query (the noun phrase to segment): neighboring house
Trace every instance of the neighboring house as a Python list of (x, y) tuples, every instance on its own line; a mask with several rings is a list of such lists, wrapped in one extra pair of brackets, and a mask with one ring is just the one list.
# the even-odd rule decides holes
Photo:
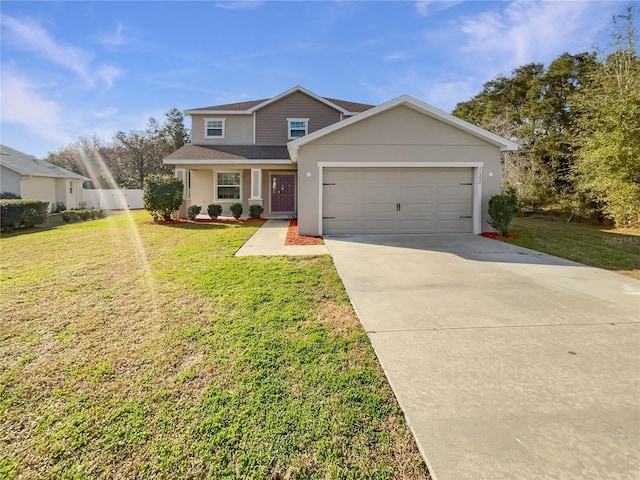
[(300, 235), (375, 233), (478, 233), (491, 229), (487, 222), (487, 204), (490, 196), (500, 193), (500, 152), (518, 149), (516, 144), (457, 118), (406, 95), (377, 106), (321, 97), (299, 86), (269, 99), (186, 110), (192, 121), (192, 142), (163, 159), (165, 163), (175, 165), (176, 175), (184, 180), (186, 201), (181, 212), (191, 203), (205, 207), (211, 203), (220, 203), (227, 213), (230, 203), (241, 202), (246, 212), (249, 205), (262, 204), (267, 218), (297, 216)]
[(13, 193), (25, 199), (33, 199), (49, 201), (49, 212), (57, 211), (57, 203), (63, 203), (67, 209), (79, 207), (82, 200), (82, 185), (88, 178), (6, 146), (0, 144), (0, 191)]

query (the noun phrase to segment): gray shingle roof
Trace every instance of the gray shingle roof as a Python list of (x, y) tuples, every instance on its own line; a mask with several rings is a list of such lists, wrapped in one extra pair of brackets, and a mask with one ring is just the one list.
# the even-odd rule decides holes
[(71, 171), (42, 160), (40, 160), (33, 156), (19, 151), (4, 145), (0, 145), (0, 165), (22, 175), (59, 178), (67, 178), (81, 180), (89, 180), (88, 178)]
[(290, 159), (289, 153), (286, 146), (241, 145), (199, 145), (187, 144), (166, 157), (165, 160), (277, 160)]

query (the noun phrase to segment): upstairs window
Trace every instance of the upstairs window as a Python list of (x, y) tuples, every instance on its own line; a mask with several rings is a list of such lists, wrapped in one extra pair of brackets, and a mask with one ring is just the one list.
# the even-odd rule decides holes
[(292, 140), (298, 138), (305, 136), (308, 132), (309, 119), (299, 118), (287, 118), (288, 124), (288, 139)]
[(225, 134), (224, 130), (225, 128), (225, 119), (205, 119), (205, 138), (224, 138)]

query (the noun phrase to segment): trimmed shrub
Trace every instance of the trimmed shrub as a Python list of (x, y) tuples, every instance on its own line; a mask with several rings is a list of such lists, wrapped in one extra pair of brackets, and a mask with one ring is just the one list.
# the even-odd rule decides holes
[(1, 192), (0, 195), (0, 199), (20, 199), (22, 198), (18, 195), (11, 192)]
[(60, 213), (62, 220), (67, 223), (72, 222), (83, 221), (101, 218), (105, 217), (104, 216), (104, 211), (101, 209), (95, 209), (79, 209), (65, 210)]
[(47, 220), (48, 214), (48, 202), (39, 200), (7, 199), (2, 199), (0, 202), (0, 229), (7, 230), (21, 228), (29, 228), (43, 223)]
[(490, 198), (488, 204), (488, 223), (502, 236), (508, 234), (508, 228), (517, 209), (516, 207), (517, 201), (515, 196), (503, 194), (501, 195), (495, 195)]
[(259, 219), (264, 210), (262, 206), (260, 205), (255, 204), (249, 206), (249, 213), (251, 218), (255, 219)]
[(149, 175), (144, 179), (143, 198), (144, 206), (149, 212), (155, 221), (164, 220), (170, 220), (172, 215), (180, 206), (183, 200), (183, 184), (180, 179), (167, 175)]
[(207, 207), (207, 211), (210, 218), (215, 219), (221, 215), (222, 211), (222, 206), (218, 204), (209, 204)]
[(232, 214), (235, 219), (239, 219), (243, 213), (243, 209), (242, 204), (238, 203), (235, 203), (230, 206), (230, 210)]
[(191, 205), (187, 210), (187, 216), (190, 220), (194, 220), (201, 211), (201, 206), (197, 205)]
[(81, 209), (76, 211), (80, 219), (81, 220), (85, 221), (91, 219), (92, 215), (91, 211), (86, 209)]

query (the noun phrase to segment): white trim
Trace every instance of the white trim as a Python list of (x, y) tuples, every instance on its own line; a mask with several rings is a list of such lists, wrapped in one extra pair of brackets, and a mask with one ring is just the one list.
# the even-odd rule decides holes
[[(242, 189), (243, 177), (242, 171), (214, 171), (214, 197), (216, 202), (232, 202), (243, 203)], [(235, 199), (224, 199), (218, 198), (218, 187), (221, 185), (218, 185), (218, 174), (223, 174), (225, 173), (234, 173), (239, 175), (239, 198)], [(229, 186), (236, 186), (234, 185), (222, 185), (222, 187)]]
[(170, 160), (164, 159), (162, 163), (167, 164), (181, 165), (186, 164), (213, 165), (227, 164), (234, 165), (265, 164), (275, 164), (279, 165), (283, 164), (288, 165), (293, 165), (292, 161), (288, 159), (245, 159), (241, 160), (231, 159), (188, 159)]
[(514, 142), (510, 141), (467, 122), (407, 95), (403, 95), (344, 120), (333, 124), (298, 139), (292, 141), (287, 144), (292, 161), (297, 162), (299, 148), (304, 145), (326, 135), (373, 116), (399, 106), (404, 106), (464, 131), (500, 148), (500, 151), (514, 151), (518, 149), (518, 145)]
[(258, 168), (258, 169), (251, 168), (251, 174), (250, 178), (251, 182), (250, 191), (251, 196), (250, 196), (249, 200), (256, 200), (263, 201), (262, 194), (262, 169)]
[(256, 127), (256, 116), (255, 111), (252, 115), (253, 123), (253, 143), (255, 146), (256, 142), (256, 134), (257, 136)]
[[(205, 118), (204, 121), (204, 138), (209, 139), (224, 139), (225, 137), (226, 123), (226, 119), (224, 118)], [(221, 130), (221, 135), (219, 136), (209, 136), (207, 133), (208, 129), (207, 122), (209, 121), (219, 121), (222, 123)]]
[(485, 162), (316, 162), (319, 170), (318, 221), (318, 226), (319, 236), (323, 235), (322, 225), (323, 215), (322, 207), (323, 203), (323, 172), (324, 168), (370, 168), (372, 167), (385, 168), (473, 168), (473, 188), (472, 209), (473, 213), (472, 226), (472, 234), (480, 234), (482, 231), (482, 210), (481, 206), (482, 202), (482, 168)]
[(407, 167), (412, 168), (416, 167), (425, 168), (431, 167), (436, 168), (459, 167), (459, 168), (480, 167), (484, 166), (484, 162), (396, 162), (388, 161), (386, 162), (317, 162), (317, 165), (321, 167), (347, 167), (351, 168), (356, 167)]
[[(295, 137), (291, 136), (292, 124), (292, 122), (303, 122), (304, 124), (304, 130), (305, 132), (303, 136), (307, 135), (309, 131), (309, 118), (287, 118), (288, 128), (287, 126), (288, 139), (291, 140), (300, 138), (302, 137)], [(295, 130), (299, 130), (301, 129), (297, 129)]]
[(473, 233), (478, 234), (482, 233), (482, 211), (481, 207), (482, 201), (482, 173), (483, 167), (479, 166), (473, 169), (473, 196), (474, 194), (473, 203)]
[(185, 115), (191, 116), (194, 115), (249, 115), (252, 113), (244, 110), (224, 110), (206, 109), (200, 110), (196, 109), (184, 110)]

